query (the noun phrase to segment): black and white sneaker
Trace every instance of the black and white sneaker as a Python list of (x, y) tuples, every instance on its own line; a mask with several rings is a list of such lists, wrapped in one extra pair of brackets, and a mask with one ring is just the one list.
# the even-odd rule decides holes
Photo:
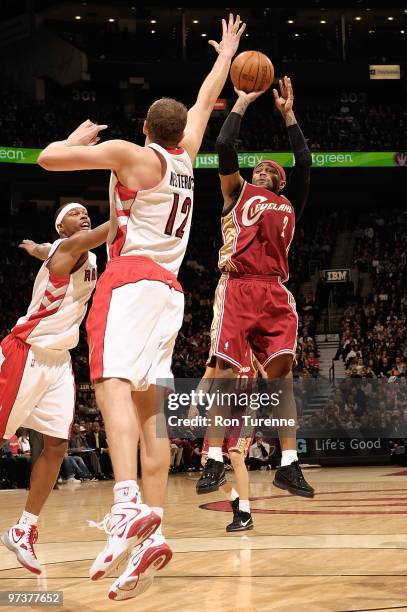
[(234, 515), (233, 520), (226, 528), (226, 532), (233, 532), (249, 530), (253, 529), (254, 527), (251, 514), (250, 513), (241, 511), (238, 508), (237, 511), (234, 510)]
[(226, 483), (224, 464), (225, 463), (209, 458), (206, 463), (202, 473), (196, 484), (196, 490), (197, 494), (204, 494), (213, 492), (218, 490), (220, 486)]
[(305, 479), (298, 461), (294, 461), (290, 465), (278, 468), (274, 476), (273, 484), (277, 487), (288, 491), (292, 494), (310, 498), (314, 497), (314, 489)]

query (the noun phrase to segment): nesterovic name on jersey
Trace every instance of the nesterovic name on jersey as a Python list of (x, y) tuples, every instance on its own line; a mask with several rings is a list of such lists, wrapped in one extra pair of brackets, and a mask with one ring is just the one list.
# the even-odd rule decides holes
[(171, 171), (170, 184), (172, 186), (192, 190), (194, 189), (194, 179), (191, 175), (183, 174), (177, 174)]
[(283, 212), (292, 213), (293, 211), (292, 206), (288, 203), (282, 203), (268, 202), (266, 197), (262, 196), (254, 196), (248, 199), (242, 207), (242, 221), (244, 225), (249, 226), (257, 222), (262, 213), (267, 210), (273, 210)]

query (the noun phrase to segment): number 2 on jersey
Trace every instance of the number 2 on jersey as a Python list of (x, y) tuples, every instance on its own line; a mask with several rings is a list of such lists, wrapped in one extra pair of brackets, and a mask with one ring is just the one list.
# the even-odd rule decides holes
[[(165, 229), (165, 234), (172, 236), (173, 232), (174, 225), (178, 210), (179, 201), (180, 197), (176, 192), (174, 195), (174, 200), (171, 211), (170, 215), (169, 215)], [(184, 233), (185, 227), (187, 223), (191, 207), (192, 202), (191, 198), (187, 197), (182, 204), (181, 208), (181, 212), (186, 216), (176, 231), (174, 235), (178, 238), (182, 238)]]
[(283, 229), (281, 235), (281, 237), (285, 237), (285, 230), (289, 220), (288, 216), (285, 216), (283, 220)]

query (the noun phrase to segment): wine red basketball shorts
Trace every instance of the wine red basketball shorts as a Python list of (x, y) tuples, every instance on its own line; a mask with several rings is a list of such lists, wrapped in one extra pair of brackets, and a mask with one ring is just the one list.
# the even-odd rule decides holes
[(274, 358), (282, 354), (292, 354), (295, 358), (298, 324), (298, 317), (293, 296), (283, 284), (280, 277), (276, 276), (224, 273), (220, 279), (215, 293), (214, 306), (214, 315), (211, 328), (211, 344), (210, 357), (217, 356), (240, 369), (245, 362), (247, 353), (250, 348), (260, 364), (264, 367)]

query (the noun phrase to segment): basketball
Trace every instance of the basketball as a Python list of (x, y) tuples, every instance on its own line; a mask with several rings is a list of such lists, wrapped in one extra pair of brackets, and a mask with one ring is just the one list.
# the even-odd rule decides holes
[(270, 59), (264, 54), (258, 51), (245, 51), (236, 56), (232, 63), (230, 70), (230, 76), (234, 87), (247, 93), (254, 91), (263, 91), (268, 89), (272, 84), (274, 77), (274, 67)]

